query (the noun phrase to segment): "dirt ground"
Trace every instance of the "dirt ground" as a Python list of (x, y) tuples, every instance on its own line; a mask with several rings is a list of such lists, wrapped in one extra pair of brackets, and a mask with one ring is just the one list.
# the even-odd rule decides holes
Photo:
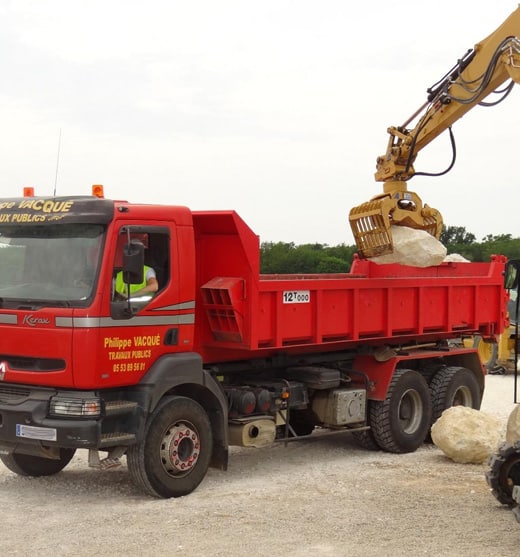
[[(85, 451), (79, 451), (65, 471), (53, 477), (33, 479), (15, 476), (0, 464), (1, 555), (81, 556), (158, 555), (249, 557), (350, 556), (415, 556), (420, 555), (517, 557), (520, 553), (520, 526), (509, 509), (501, 506), (490, 493), (484, 477), (487, 465), (456, 464), (448, 459), (434, 445), (426, 445), (412, 454), (400, 455), (362, 450), (347, 434), (260, 449), (233, 449), (228, 472), (212, 470), (194, 493), (181, 499), (159, 500), (142, 495), (131, 483), (125, 464), (119, 469), (103, 472), (88, 468)], [(482, 410), (506, 420), (513, 407), (513, 376), (488, 376)]]

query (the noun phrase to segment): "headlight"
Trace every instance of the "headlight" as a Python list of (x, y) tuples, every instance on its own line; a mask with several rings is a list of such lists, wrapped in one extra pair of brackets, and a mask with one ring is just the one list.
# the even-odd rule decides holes
[(95, 418), (101, 417), (102, 411), (102, 404), (101, 399), (97, 398), (82, 399), (76, 398), (65, 398), (58, 396), (52, 398), (50, 402), (49, 415), (54, 416), (88, 417)]

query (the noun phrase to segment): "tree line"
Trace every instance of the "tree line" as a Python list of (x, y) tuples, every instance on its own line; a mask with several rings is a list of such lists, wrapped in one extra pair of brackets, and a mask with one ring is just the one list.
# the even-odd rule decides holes
[[(296, 273), (340, 273), (349, 271), (353, 257), (357, 250), (355, 245), (340, 244), (335, 246), (330, 246), (318, 243), (297, 245), (292, 242), (263, 242), (260, 249), (261, 257), (260, 261), (262, 273), (271, 274)], [(490, 260), (491, 255), (496, 254), (504, 255), (510, 259), (520, 259), (520, 238), (514, 238), (509, 234), (493, 235), (489, 234), (483, 238), (481, 242), (477, 242), (475, 235), (467, 231), (465, 227), (451, 226), (444, 226), (440, 241), (447, 249), (448, 254), (459, 254), (472, 262), (482, 262)]]

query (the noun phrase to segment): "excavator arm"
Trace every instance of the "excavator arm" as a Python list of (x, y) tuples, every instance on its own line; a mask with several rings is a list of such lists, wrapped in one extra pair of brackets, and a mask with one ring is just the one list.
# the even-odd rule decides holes
[[(423, 204), (418, 195), (407, 190), (407, 181), (415, 175), (414, 163), (418, 152), (448, 128), (453, 141), (451, 125), (477, 105), (492, 106), (505, 98), (515, 84), (520, 82), (520, 6), (492, 33), (469, 50), (443, 78), (427, 90), (428, 96), (426, 102), (401, 126), (388, 128), (389, 138), (386, 153), (377, 159), (375, 180), (383, 183), (383, 193), (374, 197), (369, 201), (351, 209), (349, 219), (360, 257), (371, 257), (392, 253), (393, 247), (391, 227), (395, 225), (425, 230), (438, 239), (442, 231), (443, 223), (441, 214), (435, 209)], [(500, 95), (500, 101), (489, 103), (484, 101), (493, 91)], [(507, 83), (501, 90), (497, 89)]]

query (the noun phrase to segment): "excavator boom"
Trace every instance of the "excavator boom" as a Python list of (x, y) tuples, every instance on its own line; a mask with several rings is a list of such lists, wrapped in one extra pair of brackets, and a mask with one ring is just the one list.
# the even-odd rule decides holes
[[(423, 204), (418, 195), (407, 190), (407, 181), (415, 175), (414, 162), (418, 153), (444, 131), (450, 129), (453, 124), (476, 105), (491, 106), (498, 103), (487, 103), (483, 101), (492, 92), (500, 93), (502, 100), (508, 95), (514, 84), (520, 82), (520, 6), (491, 34), (469, 50), (443, 78), (427, 90), (427, 101), (402, 126), (388, 128), (389, 138), (386, 153), (377, 158), (375, 180), (383, 183), (383, 193), (350, 210), (349, 219), (359, 255), (367, 258), (392, 253), (393, 247), (391, 227), (395, 225), (424, 230), (439, 239), (443, 227), (442, 217), (439, 211)], [(496, 90), (509, 80), (501, 92)]]

